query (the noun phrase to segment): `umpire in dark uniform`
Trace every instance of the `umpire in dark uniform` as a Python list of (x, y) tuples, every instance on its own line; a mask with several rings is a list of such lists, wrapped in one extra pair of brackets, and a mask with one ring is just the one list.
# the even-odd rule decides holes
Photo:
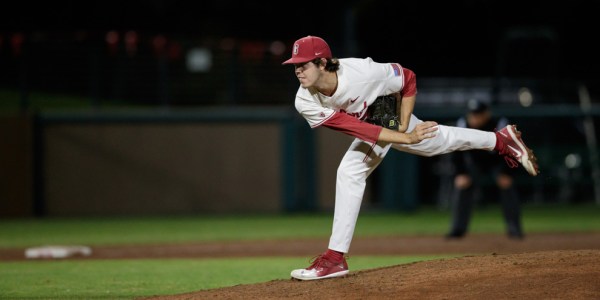
[[(508, 238), (520, 239), (524, 237), (521, 224), (520, 205), (517, 191), (513, 184), (514, 172), (503, 160), (499, 159), (497, 153), (485, 151), (459, 151), (452, 153), (452, 161), (455, 167), (454, 188), (452, 203), (452, 219), (450, 231), (446, 234), (446, 238), (451, 239), (462, 238), (467, 232), (475, 202), (480, 201), (482, 193), (488, 197), (498, 197), (501, 204)], [(476, 99), (468, 100), (468, 110), (465, 116), (458, 119), (456, 126), (491, 131), (502, 128), (508, 124), (508, 120), (503, 117), (496, 118), (492, 113), (488, 104)], [(497, 189), (500, 193), (484, 193), (490, 185), (484, 186), (485, 180), (493, 182), (492, 187)]]

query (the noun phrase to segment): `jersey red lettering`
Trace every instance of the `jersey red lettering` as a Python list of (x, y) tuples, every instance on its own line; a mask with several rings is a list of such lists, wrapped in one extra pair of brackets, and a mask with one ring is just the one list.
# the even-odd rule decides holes
[(340, 112), (347, 114), (358, 119), (362, 120), (366, 117), (367, 107), (367, 103), (365, 102), (363, 102), (363, 108), (361, 111), (357, 112), (347, 112), (343, 109), (340, 109)]

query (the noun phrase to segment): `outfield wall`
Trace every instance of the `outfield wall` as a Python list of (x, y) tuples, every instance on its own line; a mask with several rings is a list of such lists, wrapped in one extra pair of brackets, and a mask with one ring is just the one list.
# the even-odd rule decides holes
[(200, 212), (263, 211), (271, 212), (281, 210), (280, 155), (279, 146), (281, 142), (280, 129), (276, 124), (233, 124), (92, 124), (88, 125), (68, 124), (49, 126), (45, 133), (44, 174), (44, 195), (47, 215), (105, 214), (122, 213), (130, 214)]

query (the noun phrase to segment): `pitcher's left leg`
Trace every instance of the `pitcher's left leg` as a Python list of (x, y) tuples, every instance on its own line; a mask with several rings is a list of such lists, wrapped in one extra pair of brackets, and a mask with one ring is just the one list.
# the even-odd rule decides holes
[(347, 253), (350, 246), (365, 190), (367, 178), (383, 160), (391, 145), (386, 143), (374, 144), (367, 143), (359, 139), (355, 139), (343, 158), (337, 170), (335, 206), (332, 233), (329, 244), (329, 249)]

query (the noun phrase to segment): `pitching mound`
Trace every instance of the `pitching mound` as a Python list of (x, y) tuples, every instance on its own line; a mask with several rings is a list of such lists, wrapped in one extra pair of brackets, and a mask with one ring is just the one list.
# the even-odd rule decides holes
[(339, 278), (313, 281), (277, 280), (256, 284), (243, 285), (176, 295), (155, 297), (145, 299), (391, 299), (552, 299), (600, 299), (600, 250), (561, 250), (532, 252), (528, 253), (474, 255), (459, 258), (434, 260), (368, 270), (355, 271), (343, 278)]

